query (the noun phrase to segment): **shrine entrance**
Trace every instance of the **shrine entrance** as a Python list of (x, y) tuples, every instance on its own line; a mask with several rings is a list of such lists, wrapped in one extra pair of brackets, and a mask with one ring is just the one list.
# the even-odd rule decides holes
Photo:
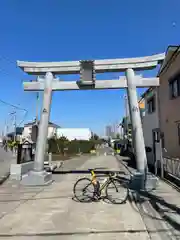
[[(137, 164), (137, 169), (142, 176), (142, 181), (143, 183), (146, 175), (147, 163), (146, 154), (142, 128), (136, 88), (143, 88), (159, 86), (159, 80), (157, 77), (153, 78), (144, 78), (140, 75), (135, 75), (134, 71), (141, 71), (155, 68), (159, 63), (163, 61), (165, 54), (159, 54), (151, 56), (135, 58), (119, 59), (94, 60), (92, 61), (77, 61), (55, 62), (31, 62), (17, 61), (17, 65), (26, 73), (32, 75), (38, 75), (43, 77), (38, 77), (37, 81), (25, 82), (23, 84), (25, 91), (43, 91), (43, 101), (39, 128), (39, 132), (37, 140), (36, 153), (34, 163), (34, 168), (27, 176), (22, 179), (22, 183), (28, 185), (42, 185), (52, 182), (52, 174), (44, 172), (44, 158), (46, 147), (48, 129), (48, 125), (50, 114), (52, 93), (53, 91), (78, 90), (84, 90), (115, 89), (119, 89), (123, 88), (127, 89), (127, 93), (129, 106), (130, 116), (132, 124), (133, 143)], [(106, 72), (125, 72), (125, 76), (120, 78), (117, 80), (96, 80), (96, 73), (104, 73)], [(79, 80), (75, 81), (63, 81), (54, 76), (58, 74), (80, 74)]]

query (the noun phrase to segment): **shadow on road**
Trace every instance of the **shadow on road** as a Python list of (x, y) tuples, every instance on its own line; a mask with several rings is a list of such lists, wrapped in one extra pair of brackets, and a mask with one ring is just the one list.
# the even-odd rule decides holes
[[(147, 230), (142, 229), (136, 230), (128, 229), (130, 230), (111, 230), (107, 231), (97, 230), (86, 231), (68, 232), (51, 232), (33, 233), (26, 233), (8, 234), (0, 234), (0, 238), (4, 237), (33, 237), (37, 236), (41, 237), (60, 236), (73, 236), (80, 235), (78, 236), (84, 235), (88, 235), (105, 234), (114, 234), (112, 233), (118, 234), (131, 233), (129, 234), (138, 233), (147, 233)], [(150, 233), (165, 232), (169, 232), (169, 230), (162, 229), (161, 231), (161, 229), (157, 231), (156, 230), (148, 231)]]
[[(141, 205), (143, 205), (143, 203), (148, 201), (154, 209), (154, 210), (158, 212), (162, 219), (158, 219), (159, 220), (163, 220), (165, 221), (175, 229), (179, 231), (180, 231), (180, 208), (175, 205), (176, 204), (169, 203), (166, 201), (161, 197), (157, 196), (151, 192), (152, 193), (139, 191), (136, 195), (137, 196), (136, 201), (138, 203)], [(177, 218), (173, 217), (172, 214), (177, 214)], [(157, 219), (152, 216), (148, 214), (148, 217), (150, 217), (156, 219)], [(144, 212), (145, 215), (147, 215), (147, 213)]]
[[(90, 170), (86, 169), (88, 170), (57, 170), (53, 171), (53, 174), (90, 174)], [(107, 175), (112, 173), (125, 174), (125, 172), (123, 171), (119, 171), (103, 170), (99, 170), (102, 169), (107, 169), (105, 168), (101, 167), (103, 168), (99, 168), (94, 171), (97, 174), (102, 174)]]
[[(167, 222), (172, 228), (177, 230), (180, 231), (180, 208), (174, 204), (168, 202), (163, 198), (156, 195), (156, 192), (150, 191), (152, 192), (144, 191), (138, 191), (138, 192), (133, 190), (132, 192), (134, 192), (136, 197), (135, 202), (142, 206), (143, 206), (143, 204), (148, 202), (153, 209), (159, 214), (160, 218), (151, 215), (151, 213), (143, 211), (143, 215), (145, 215), (155, 220), (158, 220)], [(117, 159), (119, 163), (123, 164), (125, 166), (126, 164), (126, 168), (136, 169), (136, 165), (135, 160), (134, 158), (129, 156), (128, 158), (120, 159), (122, 160)], [(130, 198), (129, 201), (134, 201), (134, 200)], [(131, 172), (131, 170), (128, 171)]]

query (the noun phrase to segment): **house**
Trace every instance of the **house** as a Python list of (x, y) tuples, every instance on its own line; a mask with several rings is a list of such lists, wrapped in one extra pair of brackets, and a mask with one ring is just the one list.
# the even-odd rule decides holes
[[(32, 130), (34, 125), (35, 127), (36, 123), (35, 121), (31, 122), (30, 122), (24, 125), (24, 129), (22, 133), (22, 137), (25, 138), (31, 138)], [(50, 138), (54, 136), (57, 132), (57, 129), (61, 127), (59, 126), (58, 125), (51, 122), (49, 122), (48, 131), (48, 138)], [(38, 123), (39, 125), (39, 122)]]
[(58, 128), (57, 131), (57, 138), (64, 137), (65, 137), (69, 140), (71, 141), (72, 140), (90, 140), (92, 136), (92, 131), (88, 128)]
[(142, 119), (145, 114), (145, 102), (144, 98), (141, 98), (138, 103), (139, 105), (140, 114), (141, 118)]
[(21, 139), (23, 131), (23, 127), (16, 127), (16, 133), (15, 131), (13, 132), (8, 133), (7, 135), (8, 139), (15, 140), (15, 137), (17, 141), (21, 141)]
[(164, 60), (159, 71), (158, 75), (160, 79), (159, 96), (159, 109), (160, 125), (161, 131), (163, 135), (163, 139), (162, 143), (164, 151), (163, 152), (163, 156), (166, 157), (166, 156), (180, 158), (180, 46), (169, 46), (166, 52), (166, 55)]
[[(123, 117), (121, 125), (123, 129), (123, 133), (125, 138), (127, 138), (131, 143), (132, 139), (132, 126), (129, 112), (128, 110), (128, 115), (125, 117)], [(141, 98), (138, 103), (141, 117), (141, 120), (144, 115), (145, 105), (144, 100), (145, 99)]]
[(150, 147), (153, 151), (147, 153), (147, 161), (150, 166), (154, 166), (155, 162), (156, 161), (160, 161), (160, 142), (155, 140), (158, 140), (159, 134), (159, 116), (158, 97), (158, 91), (156, 87), (150, 87), (141, 97), (140, 102), (144, 102), (144, 109), (142, 117), (142, 124), (145, 146)]
[[(152, 87), (147, 90), (142, 96), (145, 102), (145, 112), (142, 118), (142, 123), (145, 145), (150, 147), (154, 150), (150, 153), (147, 153), (147, 159), (149, 164), (154, 166), (155, 162), (160, 163), (160, 144), (160, 135), (161, 133), (162, 145), (162, 154), (164, 161), (168, 159), (176, 158), (180, 158), (180, 63), (180, 46), (169, 46), (166, 52), (165, 59), (161, 65), (157, 76), (159, 77), (160, 85), (159, 87)], [(168, 163), (171, 165), (173, 163)], [(169, 169), (168, 171), (173, 171)], [(172, 168), (176, 168), (175, 166)]]

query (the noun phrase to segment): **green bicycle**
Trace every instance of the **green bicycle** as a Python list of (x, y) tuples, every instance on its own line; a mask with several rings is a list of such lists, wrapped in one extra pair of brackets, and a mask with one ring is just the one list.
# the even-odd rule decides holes
[(125, 203), (129, 195), (129, 189), (126, 183), (119, 179), (115, 173), (110, 173), (106, 174), (107, 176), (104, 180), (102, 184), (98, 181), (97, 176), (95, 173), (95, 169), (88, 169), (91, 175), (91, 178), (84, 177), (79, 179), (74, 185), (73, 190), (74, 196), (77, 201), (82, 202), (91, 202), (93, 201), (102, 199), (102, 191), (105, 190), (105, 198), (109, 200), (111, 203), (116, 204), (120, 204)]

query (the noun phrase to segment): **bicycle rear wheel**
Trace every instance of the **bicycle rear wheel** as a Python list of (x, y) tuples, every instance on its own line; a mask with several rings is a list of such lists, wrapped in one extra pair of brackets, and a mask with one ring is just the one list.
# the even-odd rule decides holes
[(95, 189), (93, 183), (92, 185), (92, 181), (88, 178), (80, 178), (74, 185), (73, 189), (74, 197), (80, 202), (90, 202), (94, 200), (95, 193)]
[(119, 179), (111, 179), (109, 183), (107, 184), (106, 189), (106, 196), (109, 201), (114, 204), (120, 204), (125, 203), (127, 199), (129, 194), (129, 190), (126, 183), (122, 183), (124, 182), (117, 180)]

